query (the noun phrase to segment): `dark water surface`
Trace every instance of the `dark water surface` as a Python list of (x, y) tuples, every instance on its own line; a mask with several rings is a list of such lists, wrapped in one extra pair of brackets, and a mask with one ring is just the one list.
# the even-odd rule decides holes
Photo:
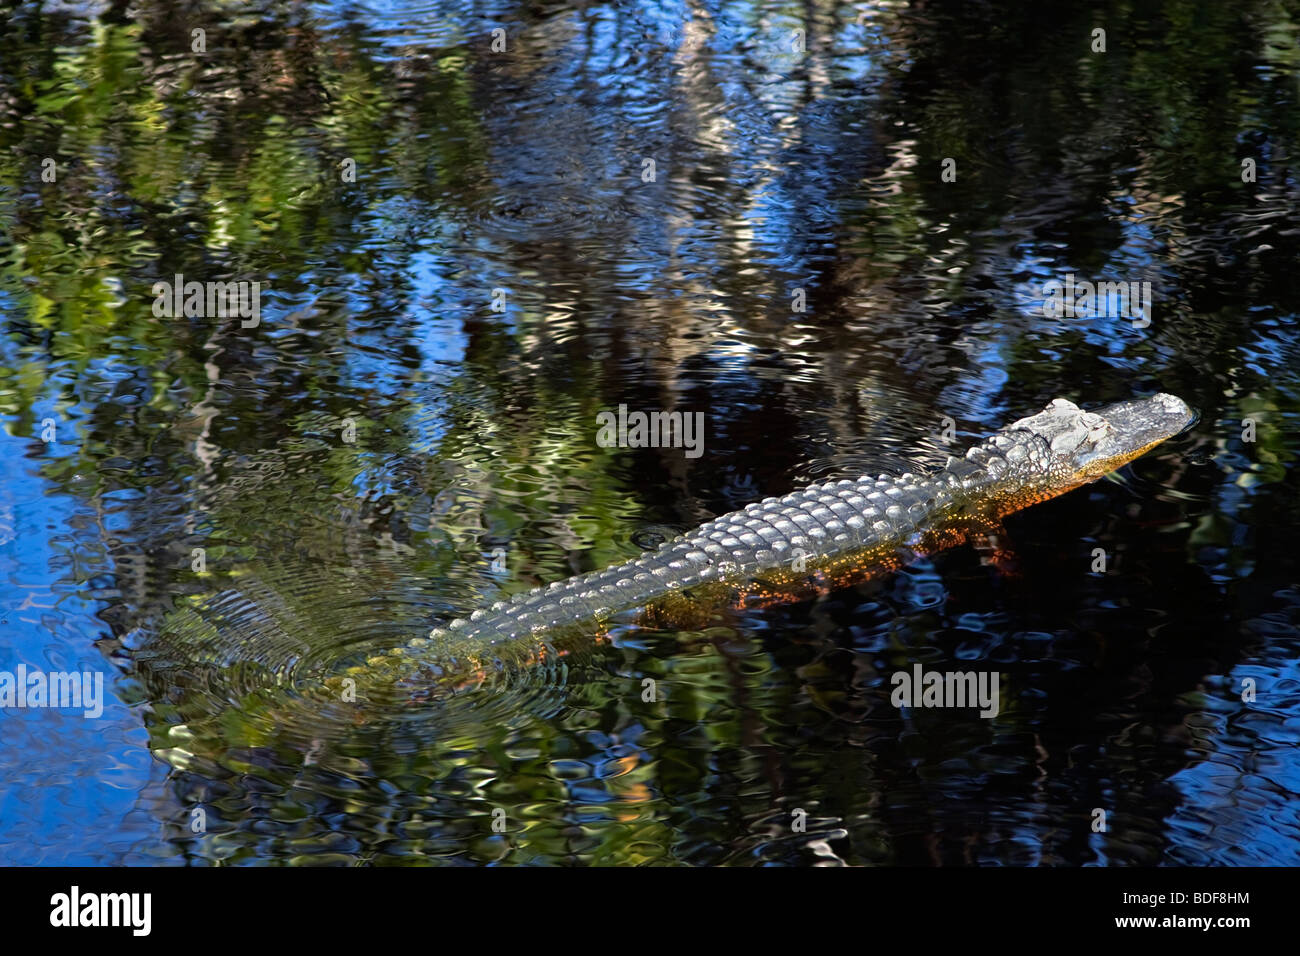
[[(1300, 576), (1297, 571), (1300, 386), (1300, 1), (1095, 3), (374, 3), (145, 3), (24, 5), (0, 11), (0, 447), (0, 668), (102, 672), (108, 701), (97, 720), (66, 710), (0, 710), (0, 863), (1300, 864)], [(444, 708), (309, 708), (302, 687), (498, 597), (632, 557), (658, 536), (812, 480), (939, 467), (950, 452), (1060, 395), (1089, 406), (1158, 390), (1179, 394), (1201, 414), (1195, 428), (1108, 479), (1009, 519), (1015, 566), (999, 567), (967, 547), (816, 602), (723, 615), (699, 631), (617, 628), (607, 641)], [(889, 676), (913, 665), (1001, 672), (1001, 714), (894, 708)], [(619, 407), (704, 412), (705, 450), (600, 448), (595, 414)], [(262, 281), (262, 320), (153, 316), (153, 283), (186, 279)], [(1044, 284), (1067, 276), (1152, 284), (1151, 318), (1044, 316)]]

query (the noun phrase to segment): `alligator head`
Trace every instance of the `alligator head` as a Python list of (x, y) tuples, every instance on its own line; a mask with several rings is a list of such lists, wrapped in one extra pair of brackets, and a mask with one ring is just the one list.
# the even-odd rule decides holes
[(999, 434), (1016, 442), (1018, 432), (1028, 432), (1040, 439), (1036, 465), (1048, 478), (1050, 492), (1055, 494), (1095, 479), (1138, 457), (1157, 444), (1179, 433), (1192, 422), (1194, 415), (1186, 403), (1172, 395), (1161, 393), (1147, 398), (1120, 402), (1092, 411), (1085, 411), (1066, 399), (1055, 399), (1041, 412), (1012, 423)]

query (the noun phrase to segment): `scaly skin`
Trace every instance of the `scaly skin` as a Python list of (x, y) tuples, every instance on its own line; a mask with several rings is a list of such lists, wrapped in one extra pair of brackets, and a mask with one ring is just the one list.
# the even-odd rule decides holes
[(779, 498), (769, 498), (720, 517), (625, 564), (575, 577), (499, 602), (347, 672), (358, 681), (358, 697), (376, 681), (400, 684), (409, 698), (440, 697), (498, 674), (563, 654), (566, 640), (598, 638), (611, 618), (634, 610), (644, 622), (682, 626), (702, 622), (716, 607), (791, 600), (894, 570), (918, 556), (959, 544), (971, 534), (994, 526), (1003, 516), (1095, 480), (1184, 429), (1194, 417), (1182, 400), (1163, 394), (1087, 412), (1059, 398), (1038, 414), (1013, 422), (931, 476), (863, 478), (810, 486)]

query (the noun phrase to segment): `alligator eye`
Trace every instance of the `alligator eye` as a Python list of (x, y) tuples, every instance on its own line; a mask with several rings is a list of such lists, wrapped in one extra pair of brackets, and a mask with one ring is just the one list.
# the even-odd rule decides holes
[(1089, 442), (1095, 443), (1111, 432), (1112, 428), (1109, 422), (1102, 420), (1090, 426), (1087, 437)]

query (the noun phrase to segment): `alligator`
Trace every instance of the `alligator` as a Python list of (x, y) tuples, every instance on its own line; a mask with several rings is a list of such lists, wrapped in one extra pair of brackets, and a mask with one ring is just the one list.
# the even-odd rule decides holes
[(929, 476), (869, 477), (811, 485), (781, 497), (771, 497), (715, 519), (624, 564), (570, 578), (496, 603), (344, 672), (374, 680), (376, 668), (403, 688), (407, 699), (435, 700), (527, 664), (537, 664), (565, 653), (565, 638), (597, 639), (621, 619), (679, 627), (703, 621), (721, 605), (744, 607), (797, 600), (889, 572), (917, 559), (997, 528), (1004, 516), (1096, 480), (1187, 428), (1195, 416), (1181, 399), (1164, 393), (1088, 411), (1059, 397), (1038, 413), (1012, 422)]

